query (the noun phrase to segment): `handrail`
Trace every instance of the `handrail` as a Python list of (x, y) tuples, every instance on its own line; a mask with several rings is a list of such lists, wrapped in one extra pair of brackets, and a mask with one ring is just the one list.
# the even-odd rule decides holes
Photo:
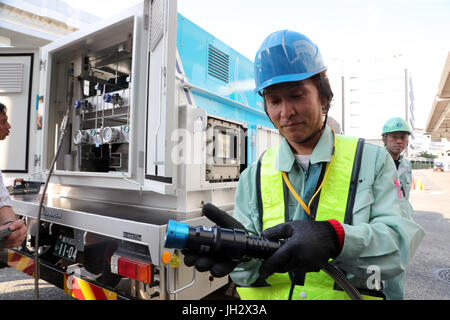
[(170, 288), (171, 288), (171, 284), (170, 275), (171, 271), (170, 264), (172, 262), (169, 262), (167, 266), (167, 292), (170, 294), (176, 294), (190, 287), (195, 283), (196, 277), (196, 273), (195, 268), (191, 268), (193, 269), (193, 277), (191, 282), (184, 286), (180, 288), (176, 289), (172, 291)]
[(241, 108), (266, 116), (265, 112), (252, 107), (222, 96), (218, 94), (197, 86), (187, 82), (183, 82), (182, 87), (186, 89), (191, 89), (192, 91), (200, 93), (213, 98), (217, 100), (221, 100), (229, 104), (236, 105)]

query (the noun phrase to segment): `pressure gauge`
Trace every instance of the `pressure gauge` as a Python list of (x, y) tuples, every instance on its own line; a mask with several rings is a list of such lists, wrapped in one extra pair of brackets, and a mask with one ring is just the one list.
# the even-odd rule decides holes
[(83, 144), (87, 142), (88, 140), (88, 136), (87, 132), (82, 130), (78, 130), (75, 135), (74, 139), (74, 143), (77, 145)]
[(120, 135), (120, 131), (118, 129), (109, 127), (105, 127), (103, 130), (102, 134), (103, 136), (103, 142), (106, 143), (110, 143), (115, 141), (119, 139)]

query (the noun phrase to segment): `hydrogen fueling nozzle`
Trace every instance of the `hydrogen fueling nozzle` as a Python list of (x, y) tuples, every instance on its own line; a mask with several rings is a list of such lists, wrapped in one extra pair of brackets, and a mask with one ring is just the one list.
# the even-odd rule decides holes
[(265, 259), (275, 252), (283, 242), (281, 241), (272, 241), (265, 238), (252, 236), (247, 233), (244, 226), (230, 215), (210, 203), (206, 203), (202, 208), (203, 214), (210, 220), (217, 225), (213, 227), (199, 226), (194, 227), (183, 223), (171, 220), (168, 224), (165, 242), (165, 248), (184, 249), (189, 249), (194, 251), (201, 255), (208, 255), (236, 261), (242, 261), (246, 258), (256, 258)]
[(273, 241), (265, 238), (248, 235), (245, 230), (224, 228), (217, 226), (212, 227), (200, 226), (190, 226), (185, 223), (169, 220), (165, 241), (165, 248), (182, 249), (189, 249), (194, 251), (201, 255), (225, 256), (229, 259), (237, 261), (241, 261), (245, 258), (253, 258), (264, 259), (268, 257), (272, 254), (282, 245), (282, 241)]
[[(280, 246), (284, 244), (284, 240), (270, 240), (266, 238), (252, 236), (247, 233), (244, 226), (238, 221), (210, 203), (203, 206), (202, 211), (207, 218), (218, 224), (214, 227), (198, 226), (194, 227), (184, 223), (170, 220), (168, 224), (165, 240), (165, 247), (175, 249), (190, 249), (202, 255), (208, 255), (218, 257), (225, 260), (230, 259), (237, 262), (245, 261), (248, 258), (266, 259), (276, 251)], [(322, 270), (335, 280), (338, 285), (354, 300), (361, 300), (362, 297), (358, 291), (338, 268), (329, 262), (321, 266)]]
[[(195, 227), (190, 226), (185, 223), (170, 220), (168, 224), (165, 242), (165, 248), (182, 249), (190, 249), (195, 251), (200, 254), (215, 256), (240, 262), (246, 260), (246, 258), (254, 258), (265, 259), (275, 252), (284, 242), (280, 240), (276, 241), (270, 240), (266, 238), (249, 236), (243, 229), (232, 229), (222, 228), (218, 226), (212, 227), (199, 226)], [(335, 280), (338, 285), (354, 300), (362, 300), (362, 296), (341, 271), (334, 265), (329, 262), (321, 266), (322, 270)]]

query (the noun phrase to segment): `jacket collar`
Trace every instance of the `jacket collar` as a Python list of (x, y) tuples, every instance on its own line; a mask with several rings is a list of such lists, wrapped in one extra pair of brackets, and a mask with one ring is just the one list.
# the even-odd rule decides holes
[[(322, 162), (328, 162), (331, 160), (333, 145), (333, 134), (331, 130), (328, 125), (327, 125), (324, 131), (312, 153), (310, 160), (311, 164), (314, 164)], [(290, 172), (294, 163), (296, 162), (295, 156), (286, 138), (283, 138), (278, 153), (276, 165), (276, 169), (281, 171)]]

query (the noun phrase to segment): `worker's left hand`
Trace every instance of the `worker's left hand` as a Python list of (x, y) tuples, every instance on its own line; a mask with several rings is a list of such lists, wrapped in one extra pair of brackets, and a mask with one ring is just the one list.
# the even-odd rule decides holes
[[(235, 269), (239, 262), (234, 260), (229, 259), (226, 252), (224, 252), (219, 256), (200, 255), (192, 250), (184, 249), (182, 252), (184, 256), (184, 262), (187, 267), (194, 266), (198, 271), (203, 272), (210, 271), (211, 275), (218, 278), (226, 276)], [(228, 214), (213, 205), (208, 203), (203, 206), (202, 211), (207, 218), (219, 226), (223, 228), (238, 229), (245, 230), (245, 227), (238, 221)]]
[(182, 252), (184, 256), (184, 262), (187, 267), (194, 266), (199, 272), (203, 272), (210, 271), (211, 275), (217, 278), (220, 278), (225, 276), (232, 272), (236, 267), (240, 261), (236, 261), (224, 259), (223, 260), (208, 256), (201, 256), (189, 249), (183, 249)]
[(289, 222), (280, 224), (264, 231), (261, 236), (274, 240), (284, 239), (285, 243), (272, 255), (262, 263), (259, 271), (261, 279), (265, 279), (274, 273), (297, 272), (316, 272), (320, 270), (321, 266), (327, 263), (330, 258), (334, 258), (340, 253), (340, 247), (335, 230), (331, 224), (327, 221), (299, 220)]
[(0, 227), (0, 229), (4, 229), (8, 228), (12, 232), (8, 237), (3, 240), (3, 247), (6, 248), (14, 248), (20, 246), (25, 239), (26, 238), (27, 230), (28, 230), (23, 220), (20, 219), (13, 222), (12, 222)]

